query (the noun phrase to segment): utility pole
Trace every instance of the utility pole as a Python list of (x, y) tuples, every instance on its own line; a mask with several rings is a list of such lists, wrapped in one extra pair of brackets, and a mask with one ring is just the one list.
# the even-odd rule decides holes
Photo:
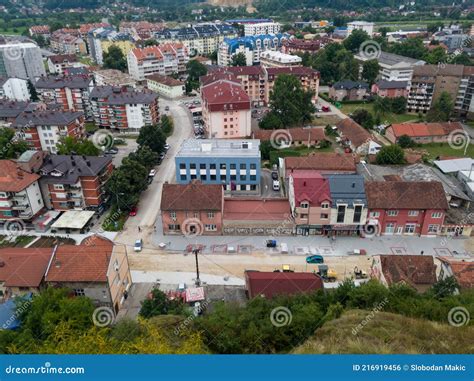
[(200, 250), (197, 248), (193, 250), (194, 255), (195, 254), (196, 272), (196, 280), (195, 282), (196, 286), (200, 286), (201, 284), (200, 279), (199, 268), (198, 255)]

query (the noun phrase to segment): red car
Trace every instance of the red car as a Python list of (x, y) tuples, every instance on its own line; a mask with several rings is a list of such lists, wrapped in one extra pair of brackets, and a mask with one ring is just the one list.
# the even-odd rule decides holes
[(129, 216), (136, 216), (137, 214), (137, 208), (136, 206), (132, 208), (129, 213)]
[(330, 111), (330, 107), (326, 106), (322, 106), (322, 111), (325, 112), (329, 112)]

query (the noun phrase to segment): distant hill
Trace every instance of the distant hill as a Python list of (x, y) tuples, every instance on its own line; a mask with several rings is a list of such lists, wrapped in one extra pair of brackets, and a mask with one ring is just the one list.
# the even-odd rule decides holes
[[(340, 318), (330, 321), (315, 332), (314, 336), (293, 351), (297, 354), (441, 354), (474, 353), (474, 327), (453, 327), (447, 324), (440, 324), (425, 320), (407, 318), (401, 315), (383, 312), (375, 313), (372, 319), (366, 319), (372, 311), (351, 310), (344, 313)], [(364, 319), (370, 321), (354, 335), (353, 331)]]

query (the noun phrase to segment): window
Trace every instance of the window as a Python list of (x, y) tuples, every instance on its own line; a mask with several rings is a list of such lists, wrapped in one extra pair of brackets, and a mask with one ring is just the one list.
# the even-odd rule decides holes
[(60, 184), (54, 184), (54, 190), (64, 190), (64, 186)]
[(371, 212), (370, 215), (370, 217), (378, 217), (380, 216), (380, 212)]
[(396, 210), (389, 210), (387, 213), (388, 216), (396, 216), (398, 215), (398, 211)]
[(182, 181), (186, 181), (187, 177), (186, 175), (180, 175), (180, 180)]
[(170, 218), (176, 219), (174, 218), (176, 218), (176, 212), (174, 211), (170, 211)]
[(252, 181), (256, 181), (256, 175), (250, 175), (250, 180)]
[(342, 206), (338, 206), (337, 211), (337, 223), (342, 223), (344, 222), (345, 212), (346, 206), (344, 205), (340, 205)]
[(168, 226), (169, 230), (176, 231), (180, 230), (180, 225), (178, 224), (169, 224)]
[(220, 175), (220, 181), (221, 181), (225, 182), (226, 180), (226, 175)]
[(320, 216), (321, 219), (328, 219), (328, 214), (324, 213), (323, 212)]
[(355, 223), (359, 223), (361, 220), (362, 209), (362, 205), (355, 205), (354, 209), (354, 213), (353, 222)]
[(405, 227), (404, 232), (408, 234), (412, 234), (416, 231), (415, 230), (416, 225), (414, 224), (406, 224)]
[(85, 292), (84, 289), (73, 289), (73, 291), (76, 297), (77, 296), (85, 296)]
[(220, 165), (220, 169), (223, 170), (227, 169), (226, 168), (226, 163), (221, 163)]
[(329, 203), (322, 203), (321, 206), (322, 209), (328, 209), (329, 207)]
[(202, 163), (201, 162), (200, 167), (201, 171), (203, 168), (205, 171), (206, 167), (206, 164)]
[(245, 175), (241, 175), (240, 178), (241, 181), (246, 181), (246, 177), (248, 176)]
[(443, 212), (436, 212), (432, 213), (431, 217), (434, 218), (441, 218), (443, 214), (441, 213)]
[(237, 177), (236, 175), (231, 175), (230, 178), (231, 181), (235, 181)]
[(301, 208), (307, 208), (309, 207), (309, 203), (305, 201), (303, 202), (301, 202), (300, 205)]
[(196, 169), (196, 165), (197, 164), (194, 163), (190, 164), (190, 169)]
[(256, 165), (257, 164), (253, 163), (251, 164), (250, 165), (250, 169), (255, 170), (256, 169)]
[(193, 180), (197, 179), (197, 175), (195, 174), (191, 174), (190, 177), (191, 180)]
[(416, 210), (411, 210), (408, 212), (408, 216), (412, 217), (417, 216), (418, 216), (419, 212)]
[(205, 226), (205, 230), (208, 231), (215, 231), (217, 230), (217, 226), (214, 224), (206, 224)]
[(388, 233), (394, 233), (395, 229), (395, 223), (387, 223), (386, 225), (385, 232)]
[(428, 226), (428, 233), (437, 233), (439, 228), (439, 225), (435, 224), (431, 224), (429, 225)]
[(193, 214), (194, 218), (199, 218), (199, 212), (194, 212)]
[(185, 169), (186, 167), (185, 163), (180, 163), (179, 168), (181, 169)]
[(231, 170), (235, 170), (236, 168), (236, 164), (230, 164), (230, 168)]
[(212, 164), (210, 164), (210, 169), (214, 169), (215, 171), (216, 167), (216, 164), (214, 163)]
[(210, 211), (212, 212), (208, 212), (207, 215), (209, 219), (215, 218), (214, 217), (214, 212)]
[(245, 163), (241, 163), (240, 165), (240, 169), (243, 170), (247, 169), (246, 168), (246, 164)]
[(201, 175), (201, 181), (207, 181), (207, 175)]
[(212, 181), (216, 181), (217, 177), (216, 175), (210, 175), (210, 180)]

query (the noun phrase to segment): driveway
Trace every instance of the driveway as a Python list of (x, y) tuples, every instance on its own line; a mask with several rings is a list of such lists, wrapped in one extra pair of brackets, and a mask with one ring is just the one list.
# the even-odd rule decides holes
[[(271, 176), (271, 171), (267, 169), (262, 169), (261, 172), (261, 197), (264, 198), (275, 198), (284, 197), (283, 190), (282, 186), (281, 188), (280, 186), (280, 191), (274, 191), (273, 188), (273, 180)], [(280, 180), (280, 184), (281, 186), (281, 182)]]
[[(131, 152), (135, 151), (138, 146), (136, 139), (130, 138), (128, 138), (124, 139), (127, 145), (119, 145), (115, 147), (119, 150), (117, 154), (113, 156), (113, 165), (118, 168), (121, 164), (124, 158), (128, 156)], [(120, 135), (117, 135), (118, 138), (121, 138)]]

